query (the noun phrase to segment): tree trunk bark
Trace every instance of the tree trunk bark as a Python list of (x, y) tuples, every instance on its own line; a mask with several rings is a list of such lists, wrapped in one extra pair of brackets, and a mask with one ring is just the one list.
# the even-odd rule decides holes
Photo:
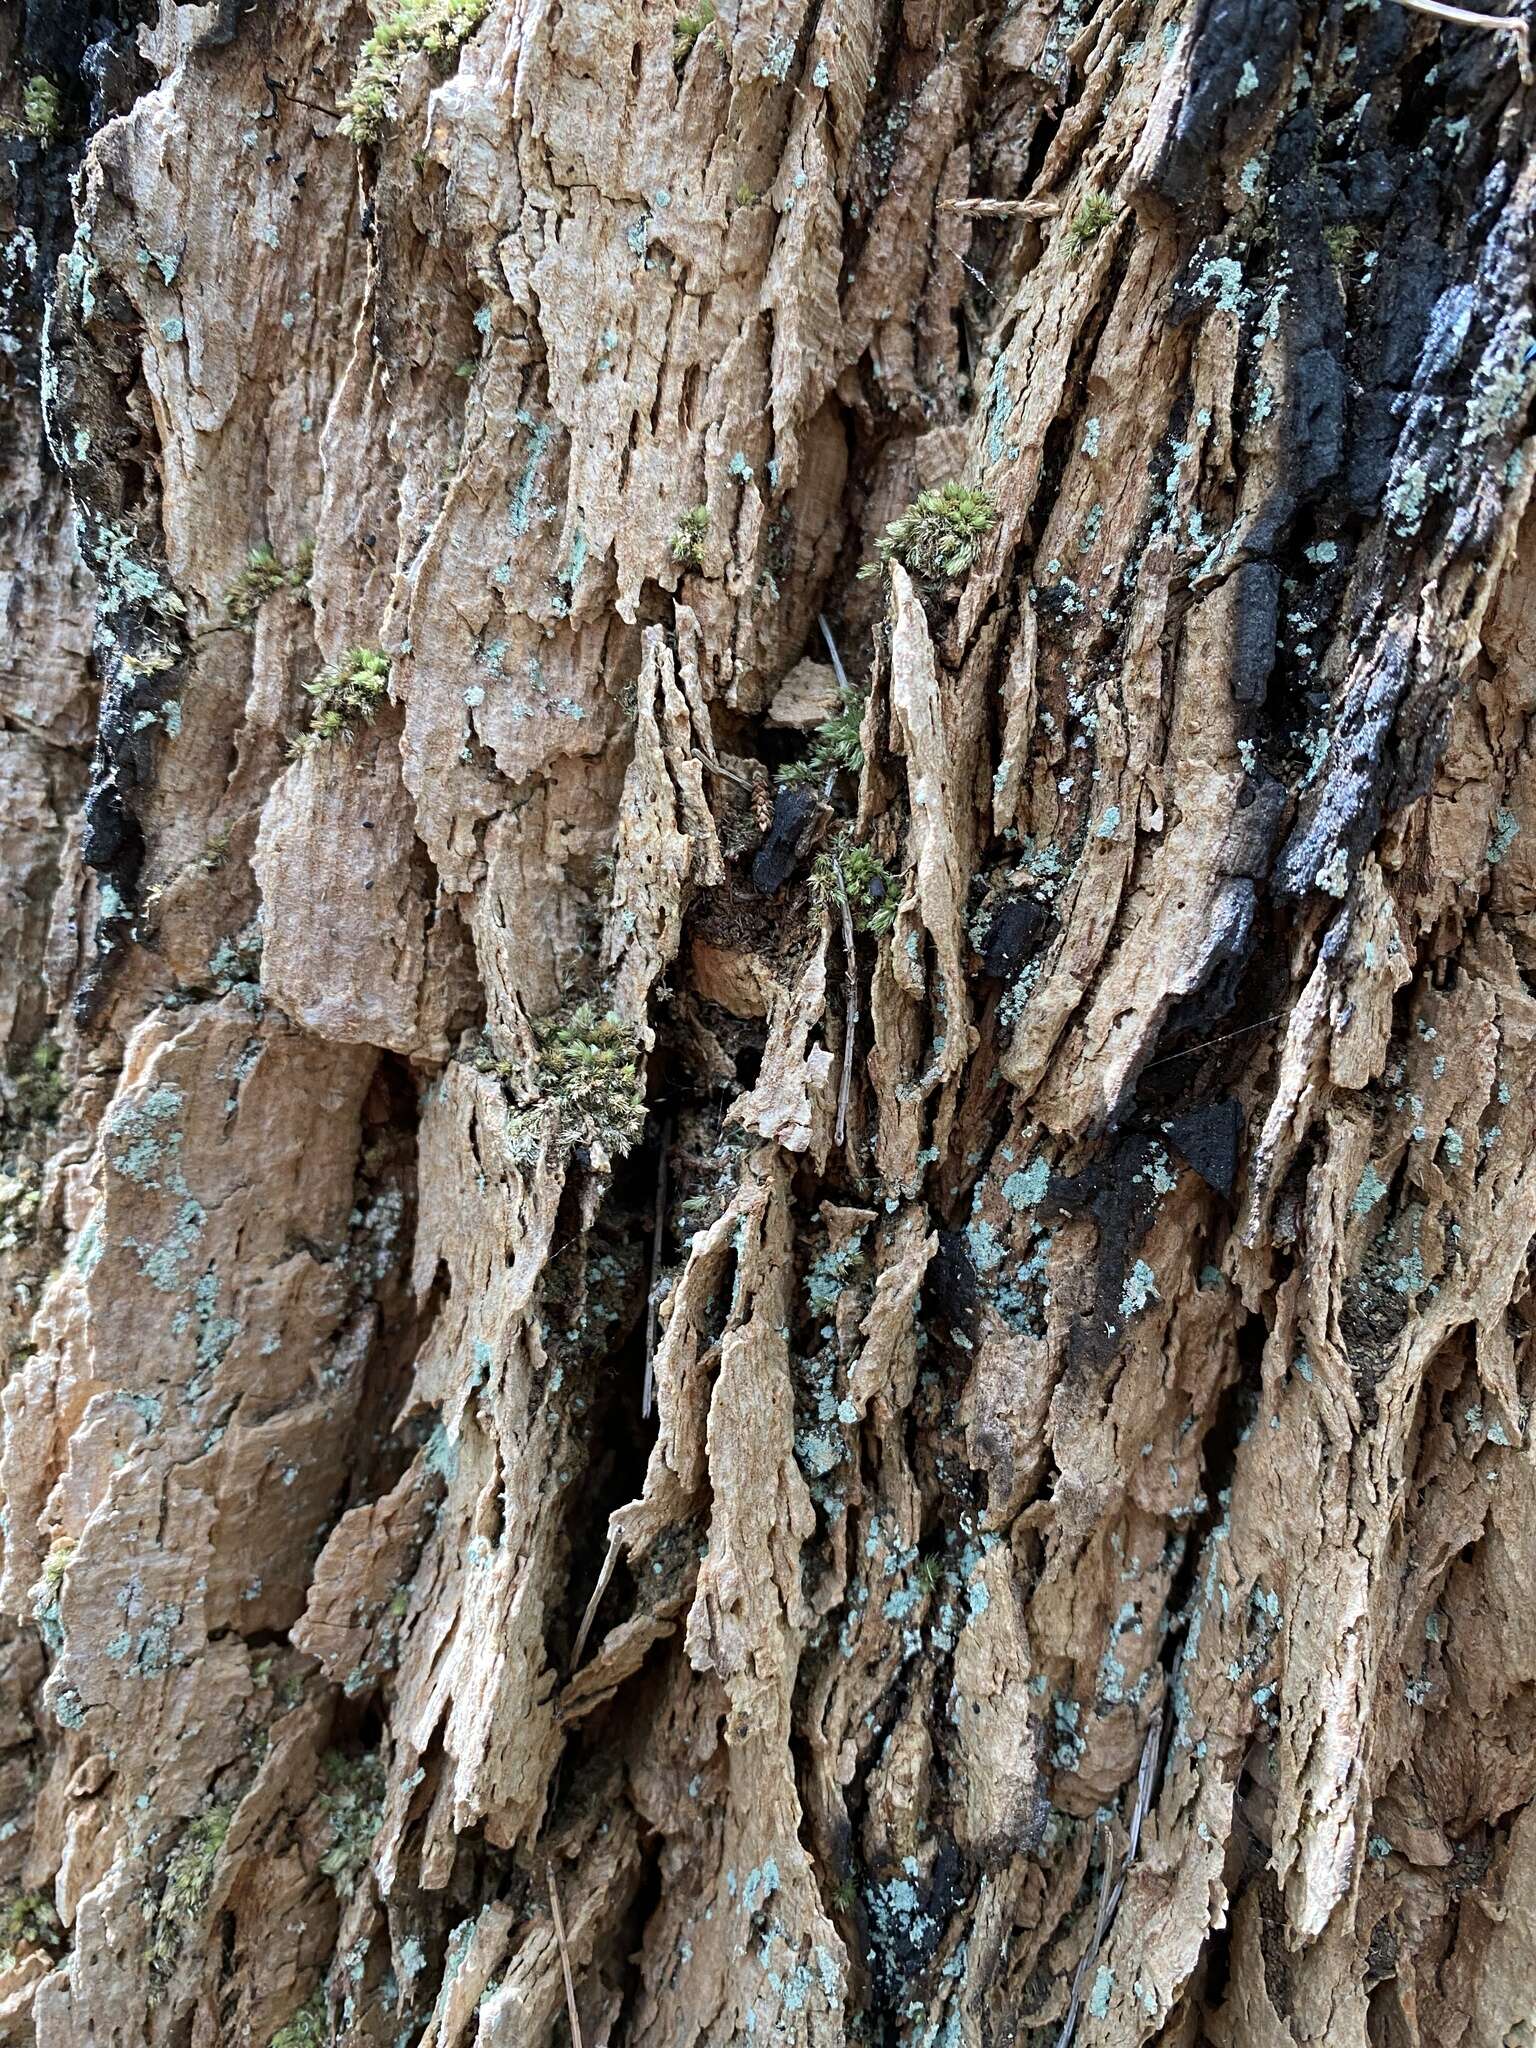
[(536, 0), (117, 0), (99, 13), (15, 0), (0, 30), (7, 80), (3, 768), (4, 1286), (0, 2041), (44, 2048), (816, 2044), (1508, 2048), (1536, 2027), (1536, 1484), (1529, 1256), (1536, 1223), (1536, 601), (1530, 533), (1536, 176), (1525, 27), (1456, 26), (1387, 0), (1104, 0), (651, 6)]

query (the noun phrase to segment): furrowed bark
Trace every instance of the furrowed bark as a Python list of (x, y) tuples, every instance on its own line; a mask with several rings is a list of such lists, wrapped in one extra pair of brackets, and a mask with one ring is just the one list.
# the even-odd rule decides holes
[[(1536, 207), (1525, 34), (1370, 0), (706, 8), (317, 0), (70, 10), (29, 0), (5, 16), (3, 591), (4, 1424), (0, 1668), (0, 2040), (40, 2048), (309, 2044), (1171, 2044), (1490, 2048), (1525, 2038), (1536, 1895), (1536, 1521), (1529, 1257), (1536, 1226), (1536, 587), (1531, 584)], [(914, 527), (928, 492), (959, 480), (973, 526)]]

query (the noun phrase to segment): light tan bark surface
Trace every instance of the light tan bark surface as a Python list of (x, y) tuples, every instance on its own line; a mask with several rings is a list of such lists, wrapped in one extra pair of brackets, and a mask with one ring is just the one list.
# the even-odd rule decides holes
[[(565, 2043), (567, 1961), (586, 2044), (1130, 2044), (1512, 2048), (1536, 2028), (1536, 1518), (1529, 1251), (1536, 1226), (1536, 615), (1531, 518), (1536, 119), (1509, 37), (1354, 0), (1028, 0), (1010, 11), (724, 0), (690, 45), (672, 12), (609, 0), (493, 0), (437, 53), (402, 56), (376, 142), (339, 128), (370, 18), (345, 0), (163, 5), (82, 60), (77, 23), (23, 6), (0, 29), (12, 127), (28, 77), (55, 64), (58, 132), (12, 140), (6, 176), (0, 1020), (9, 1040), (0, 1218), (6, 1311), (0, 1677), (0, 2041), (33, 2048)], [(963, 477), (995, 513), (967, 574), (854, 573), (921, 490)], [(862, 769), (812, 777), (823, 808), (771, 891), (776, 771), (814, 754), (843, 664), (862, 699)], [(390, 656), (388, 695), (350, 739), (301, 747), (317, 673), (361, 647)], [(889, 895), (844, 901), (854, 847), (883, 861)], [(293, 575), (244, 604), (256, 546)], [(698, 562), (676, 559), (679, 521), (703, 506)]]

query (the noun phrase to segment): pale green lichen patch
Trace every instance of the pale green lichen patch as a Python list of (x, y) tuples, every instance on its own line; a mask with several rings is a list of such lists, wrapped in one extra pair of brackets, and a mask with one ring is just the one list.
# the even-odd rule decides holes
[(107, 1154), (113, 1169), (140, 1186), (157, 1188), (163, 1185), (182, 1195), (188, 1191), (176, 1157), (184, 1140), (173, 1124), (185, 1102), (181, 1090), (172, 1085), (164, 1085), (114, 1106), (104, 1121), (103, 1134), (116, 1142), (116, 1148)]
[(914, 576), (932, 582), (962, 577), (977, 561), (983, 539), (996, 522), (996, 509), (986, 491), (953, 481), (921, 492), (906, 513), (889, 524), (876, 546), (878, 561), (863, 565), (858, 576), (869, 579), (895, 559)]
[(1002, 1183), (1002, 1193), (1011, 1208), (1017, 1213), (1036, 1206), (1044, 1199), (1048, 1187), (1050, 1170), (1048, 1162), (1042, 1158), (1035, 1158), (1028, 1166), (1009, 1175)]
[(1136, 1260), (1126, 1280), (1120, 1304), (1120, 1313), (1124, 1316), (1131, 1316), (1140, 1312), (1152, 1301), (1158, 1299), (1155, 1272), (1144, 1260)]
[(1388, 1194), (1388, 1187), (1372, 1163), (1368, 1163), (1362, 1174), (1351, 1204), (1351, 1212), (1358, 1217), (1366, 1216)]
[(1088, 2010), (1093, 2017), (1102, 2018), (1107, 2014), (1114, 1985), (1114, 1971), (1106, 1965), (1101, 1965), (1097, 1968), (1088, 2001)]
[(360, 145), (376, 144), (395, 111), (400, 77), (409, 58), (420, 52), (445, 65), (485, 18), (490, 0), (398, 0), (386, 11), (376, 14), (373, 34), (363, 43), (351, 81), (342, 99), (342, 131)]
[(350, 744), (356, 724), (369, 722), (387, 694), (390, 672), (390, 658), (378, 650), (351, 649), (335, 663), (329, 664), (302, 686), (315, 703), (308, 729), (290, 743), (290, 754), (295, 756), (320, 745), (336, 742)]
[(194, 1197), (184, 1201), (164, 1239), (157, 1245), (145, 1245), (134, 1236), (123, 1239), (124, 1248), (135, 1252), (142, 1273), (157, 1290), (166, 1293), (180, 1293), (184, 1280), (183, 1270), (193, 1260), (206, 1224), (206, 1211)]
[(1423, 462), (1413, 461), (1395, 469), (1384, 499), (1388, 517), (1395, 528), (1402, 534), (1409, 534), (1415, 531), (1423, 519), (1428, 491), (1434, 487)]
[[(186, 606), (164, 576), (142, 556), (140, 541), (131, 528), (86, 513), (82, 528), (89, 542), (92, 562), (101, 590), (103, 613), (147, 608), (166, 620), (179, 621), (185, 617)], [(136, 667), (152, 673), (173, 666), (177, 654), (163, 643), (139, 647), (134, 658)]]
[(1494, 832), (1489, 846), (1488, 857), (1490, 864), (1497, 865), (1501, 863), (1509, 851), (1520, 831), (1518, 820), (1508, 809), (1501, 807), (1496, 814), (1494, 822)]

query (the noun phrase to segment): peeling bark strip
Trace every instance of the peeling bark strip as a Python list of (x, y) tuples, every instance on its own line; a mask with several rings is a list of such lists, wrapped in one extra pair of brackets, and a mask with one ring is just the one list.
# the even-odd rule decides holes
[(0, 2040), (24, 2048), (511, 2048), (511, 2044), (1506, 2048), (1529, 2031), (1536, 1882), (1536, 1465), (1532, 1455), (1536, 1098), (1536, 158), (1526, 19), (1395, 0), (1024, 0), (1024, 5), (547, 7), (510, 0), (109, 0), (89, 11), (23, 0), (0, 21), (3, 548), (0, 1212), (7, 1350), (0, 1457)]

